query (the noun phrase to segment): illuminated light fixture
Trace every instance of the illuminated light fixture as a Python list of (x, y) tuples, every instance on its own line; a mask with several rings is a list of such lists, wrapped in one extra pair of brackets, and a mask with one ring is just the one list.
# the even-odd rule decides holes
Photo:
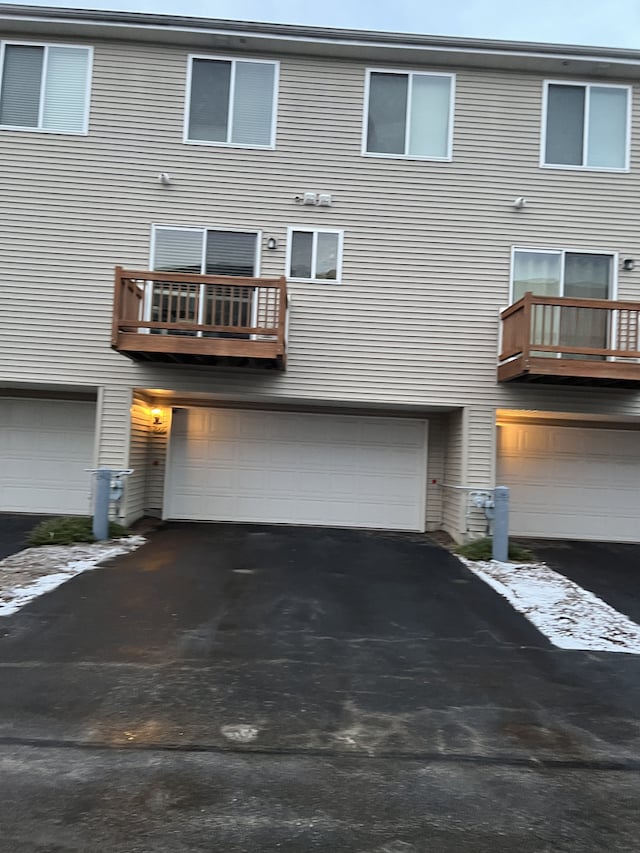
[(161, 425), (162, 421), (161, 420), (162, 410), (159, 408), (152, 408), (151, 412), (153, 419), (153, 425)]

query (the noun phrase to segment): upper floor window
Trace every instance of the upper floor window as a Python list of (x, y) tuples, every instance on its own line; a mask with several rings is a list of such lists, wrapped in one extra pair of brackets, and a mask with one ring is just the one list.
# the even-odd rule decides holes
[(626, 86), (549, 82), (545, 83), (545, 109), (542, 165), (580, 168), (626, 170), (629, 166), (629, 137), (630, 88)]
[(83, 134), (87, 132), (90, 92), (91, 58), (91, 48), (56, 45), (41, 45), (4, 42), (1, 48), (0, 57), (0, 125), (4, 128), (48, 131)]
[(317, 228), (289, 228), (288, 255), (287, 269), (289, 278), (302, 280), (339, 282), (341, 278), (343, 231)]
[(413, 158), (451, 160), (451, 149), (455, 76), (450, 74), (385, 71), (369, 71), (367, 81), (365, 144), (364, 153)]
[(276, 62), (260, 60), (215, 59), (195, 56), (190, 58), (185, 125), (185, 141), (249, 147), (274, 148), (275, 142), (278, 66)]

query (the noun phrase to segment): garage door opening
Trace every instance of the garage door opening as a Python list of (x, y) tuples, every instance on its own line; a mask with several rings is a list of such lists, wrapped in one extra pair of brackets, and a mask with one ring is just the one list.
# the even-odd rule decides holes
[(640, 542), (640, 431), (605, 425), (601, 427), (581, 427), (574, 421), (565, 425), (532, 423), (505, 423), (498, 426), (498, 482), (510, 487), (510, 528), (512, 535), (599, 541)]
[(0, 511), (57, 514), (89, 514), (91, 478), (86, 469), (93, 465), (96, 405), (91, 401), (37, 399), (33, 398), (2, 398), (0, 409)]
[(425, 420), (361, 416), (197, 408), (176, 410), (173, 415), (165, 493), (165, 517), (178, 520), (207, 520), (302, 524), (421, 531), (425, 529), (427, 457), (427, 424)]

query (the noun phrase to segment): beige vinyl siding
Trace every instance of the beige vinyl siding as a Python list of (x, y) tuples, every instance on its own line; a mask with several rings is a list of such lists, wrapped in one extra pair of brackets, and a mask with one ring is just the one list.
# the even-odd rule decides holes
[(132, 403), (132, 389), (128, 387), (108, 387), (102, 389), (101, 424), (99, 443), (98, 462), (99, 466), (115, 469), (127, 469), (129, 465), (130, 419), (130, 410)]
[[(469, 464), (458, 478), (492, 484), (495, 408), (640, 415), (639, 396), (632, 391), (498, 386), (495, 380), (499, 309), (508, 304), (511, 245), (603, 250), (640, 258), (640, 236), (636, 224), (640, 111), (635, 110), (630, 174), (539, 169), (542, 74), (457, 69), (453, 163), (369, 157), (360, 155), (365, 69), (370, 63), (285, 57), (281, 59), (277, 145), (274, 151), (182, 144), (182, 134), (187, 48), (95, 41), (92, 104), (88, 137), (3, 131), (2, 254), (3, 276), (13, 284), (4, 294), (0, 354), (3, 380), (104, 386), (100, 463), (126, 468), (132, 387), (208, 393), (215, 399), (279, 403), (345, 401), (354, 405), (469, 407)], [(279, 240), (275, 253), (262, 248), (262, 275), (284, 274), (287, 225), (345, 229), (342, 285), (293, 283), (287, 373), (135, 364), (110, 349), (113, 266), (148, 267), (151, 223), (254, 229)], [(333, 208), (307, 208), (294, 202), (306, 190), (332, 192)], [(640, 299), (640, 273), (619, 272), (619, 298)], [(462, 513), (459, 500), (444, 491), (444, 524), (452, 530)], [(164, 189), (156, 179), (161, 170), (171, 173), (173, 185)], [(523, 195), (530, 201), (526, 210), (513, 211), (513, 198)], [(430, 524), (437, 512), (430, 496), (428, 514)]]
[(447, 431), (447, 415), (430, 416), (428, 424), (427, 490), (426, 513), (426, 530), (439, 530), (442, 525), (442, 486), (444, 473)]
[[(536, 75), (458, 71), (456, 123), (453, 164), (360, 157), (364, 64), (286, 58), (282, 62), (277, 151), (264, 151), (181, 144), (186, 50), (114, 44), (96, 44), (90, 133), (87, 138), (6, 132), (1, 135), (8, 160), (8, 186), (3, 194), (8, 230), (7, 259), (20, 296), (8, 302), (6, 347), (14, 353), (12, 378), (26, 378), (36, 366), (53, 382), (80, 369), (86, 381), (190, 390), (238, 388), (237, 373), (135, 365), (109, 349), (113, 265), (147, 266), (151, 222), (258, 228), (280, 240), (277, 252), (263, 252), (263, 274), (283, 273), (286, 225), (345, 227), (343, 285), (293, 284), (289, 364), (286, 376), (242, 375), (242, 395), (371, 401), (440, 404), (473, 400), (505, 406), (515, 391), (494, 385), (498, 309), (508, 302), (509, 254), (512, 243), (610, 249), (637, 256), (640, 246), (633, 222), (638, 187), (636, 176), (538, 169), (537, 164), (542, 78)], [(309, 210), (294, 203), (294, 197), (309, 188), (334, 192), (334, 208)], [(621, 295), (639, 295), (633, 274), (621, 274)], [(46, 320), (63, 301), (69, 312), (61, 329)], [(530, 208), (514, 213), (509, 203), (520, 193), (530, 198)], [(166, 190), (156, 182), (160, 170), (171, 172), (175, 185)], [(24, 263), (26, 238), (42, 249)], [(33, 217), (32, 198), (39, 197), (38, 217)]]
[(149, 435), (147, 479), (146, 505), (145, 514), (156, 517), (162, 517), (164, 494), (164, 483), (166, 468), (168, 442), (171, 426), (171, 410), (163, 409), (163, 421), (161, 429), (152, 429)]
[(147, 488), (148, 458), (150, 430), (150, 419), (148, 402), (135, 397), (129, 414), (131, 418), (130, 429), (129, 465), (133, 472), (126, 480), (126, 508), (125, 517), (128, 525), (145, 515)]
[(449, 533), (455, 540), (461, 540), (461, 535), (465, 530), (466, 492), (461, 488), (464, 484), (465, 474), (465, 414), (463, 409), (450, 413), (448, 420), (446, 436), (445, 459), (442, 494), (442, 529)]

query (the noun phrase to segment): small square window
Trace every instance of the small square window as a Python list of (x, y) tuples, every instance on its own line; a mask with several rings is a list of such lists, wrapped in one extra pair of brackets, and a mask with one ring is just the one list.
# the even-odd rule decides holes
[(628, 144), (630, 87), (587, 84), (546, 82), (545, 121), (542, 160), (542, 165), (575, 168), (621, 170), (628, 170)]
[(245, 147), (274, 148), (278, 67), (276, 62), (257, 60), (238, 60), (197, 57), (191, 57), (190, 62), (190, 75), (188, 87), (185, 133), (185, 141)]
[(4, 43), (2, 49), (0, 96), (0, 126), (13, 129), (24, 129), (83, 134), (87, 132), (91, 63), (91, 49), (82, 47)]
[(291, 279), (340, 283), (341, 277), (343, 232), (338, 230), (327, 230), (311, 228), (289, 228), (288, 262), (288, 275)]

